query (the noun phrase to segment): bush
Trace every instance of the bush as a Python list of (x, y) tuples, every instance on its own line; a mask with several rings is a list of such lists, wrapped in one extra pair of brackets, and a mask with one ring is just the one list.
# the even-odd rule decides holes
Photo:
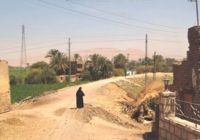
[(26, 78), (25, 79), (25, 83), (30, 84), (42, 83), (42, 73), (41, 69), (33, 69), (31, 70), (30, 70)]
[(18, 84), (24, 84), (24, 76), (16, 76), (17, 85)]
[(9, 68), (9, 73), (10, 83), (11, 85), (22, 84), (24, 83), (24, 80), (26, 76), (26, 71), (28, 71), (24, 68), (10, 67)]
[(10, 75), (9, 77), (10, 81), (10, 85), (16, 85), (17, 84), (17, 80), (15, 76), (14, 75)]
[(43, 84), (51, 83), (55, 83), (56, 81), (56, 74), (54, 70), (50, 69), (31, 69), (25, 79), (25, 83), (30, 84), (36, 84), (45, 83)]
[(91, 81), (92, 79), (92, 77), (89, 71), (87, 70), (81, 73), (81, 80)]
[(152, 99), (150, 100), (149, 100), (147, 104), (150, 109), (154, 111), (156, 110), (156, 106), (158, 105), (158, 99)]
[(124, 69), (116, 68), (115, 68), (113, 72), (114, 72), (114, 76), (125, 76), (125, 74)]
[[(138, 66), (136, 69), (136, 73), (138, 74), (145, 73), (145, 65), (140, 65), (142, 66)], [(152, 72), (153, 70), (153, 66), (147, 66), (147, 72)]]

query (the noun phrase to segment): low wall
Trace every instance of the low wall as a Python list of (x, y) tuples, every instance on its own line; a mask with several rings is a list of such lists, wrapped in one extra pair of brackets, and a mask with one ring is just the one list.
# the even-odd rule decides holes
[(160, 94), (159, 107), (159, 140), (195, 140), (200, 139), (200, 126), (186, 120), (184, 120), (175, 116), (175, 93), (167, 91), (164, 92)]
[(11, 103), (10, 102), (10, 89), (9, 80), (8, 65), (6, 61), (4, 61), (0, 60), (0, 113), (2, 113), (8, 111), (9, 111)]

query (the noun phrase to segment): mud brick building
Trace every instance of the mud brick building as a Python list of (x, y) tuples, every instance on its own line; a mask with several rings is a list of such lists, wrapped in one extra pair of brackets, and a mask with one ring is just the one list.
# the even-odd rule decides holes
[(0, 60), (0, 113), (2, 113), (8, 111), (9, 111), (11, 103), (10, 102), (10, 88), (9, 81), (8, 66), (7, 62), (5, 61)]
[(177, 93), (177, 99), (189, 102), (198, 103), (200, 103), (200, 26), (195, 26), (190, 28), (189, 27), (188, 33), (189, 51), (187, 51), (187, 56), (186, 60), (182, 61), (182, 63), (178, 65), (174, 65), (174, 78), (173, 85)]

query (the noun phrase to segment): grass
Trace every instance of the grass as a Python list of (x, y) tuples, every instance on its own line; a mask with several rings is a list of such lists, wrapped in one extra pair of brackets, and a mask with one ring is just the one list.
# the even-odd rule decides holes
[(87, 83), (87, 81), (76, 81), (69, 84), (68, 82), (67, 82), (51, 84), (23, 84), (12, 86), (11, 87), (11, 102), (14, 103), (19, 102), (28, 97), (32, 98), (38, 96), (42, 95), (45, 92), (49, 91), (53, 91), (63, 88), (67, 86), (79, 85), (80, 84)]
[[(128, 96), (134, 99), (137, 99), (141, 92), (144, 90), (145, 84), (144, 78), (139, 78), (141, 79), (136, 79), (135, 82), (136, 83), (141, 86), (133, 85), (135, 84), (131, 85), (132, 87), (132, 91), (127, 93)], [(152, 83), (152, 79), (148, 78), (147, 82), (147, 86), (148, 85)]]
[(14, 103), (19, 102), (27, 98), (31, 98), (36, 97), (41, 95), (45, 92), (50, 91), (55, 91), (59, 89), (63, 88), (67, 86), (79, 85), (85, 83), (89, 82), (87, 81), (82, 81), (78, 80), (74, 82), (70, 83), (66, 81), (62, 83), (46, 84), (23, 84), (23, 80), (25, 79), (27, 73), (27, 69), (23, 68), (13, 67), (9, 67), (9, 74), (15, 76), (17, 80), (18, 85), (11, 85), (11, 103)]

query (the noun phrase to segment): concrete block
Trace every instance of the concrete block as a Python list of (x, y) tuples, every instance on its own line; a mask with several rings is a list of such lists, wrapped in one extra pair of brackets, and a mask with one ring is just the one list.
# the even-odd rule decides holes
[(162, 112), (160, 115), (160, 119), (165, 119), (165, 116)]
[(171, 135), (168, 131), (167, 136), (167, 140), (171, 140)]
[(171, 123), (170, 125), (170, 133), (174, 133), (175, 129), (173, 125)]
[(159, 121), (159, 128), (165, 129), (164, 128), (164, 121), (160, 120)]
[(200, 135), (198, 135), (197, 134), (196, 139), (199, 139), (200, 140)]
[(159, 139), (160, 140), (166, 140), (166, 138), (163, 138), (160, 134)]
[(166, 122), (164, 124), (164, 129), (168, 131), (170, 131), (169, 124), (170, 123)]
[(163, 113), (163, 105), (161, 104), (159, 104), (159, 112), (162, 113)]
[(162, 98), (164, 97), (161, 98), (159, 103), (163, 105), (166, 105), (168, 100), (168, 98)]
[(187, 136), (188, 140), (195, 140), (196, 138), (196, 136), (194, 134), (190, 133), (187, 134), (188, 138)]
[(160, 134), (162, 138), (166, 139), (167, 137), (167, 133), (164, 129), (160, 129)]
[(187, 133), (187, 132), (184, 128), (183, 130), (182, 128), (181, 137), (183, 140), (187, 140), (187, 136), (188, 138)]
[(177, 137), (181, 137), (181, 128), (177, 127), (175, 127), (175, 134)]
[(175, 136), (175, 140), (184, 140), (182, 138)]
[(172, 133), (171, 138), (171, 140), (175, 140), (175, 137)]

